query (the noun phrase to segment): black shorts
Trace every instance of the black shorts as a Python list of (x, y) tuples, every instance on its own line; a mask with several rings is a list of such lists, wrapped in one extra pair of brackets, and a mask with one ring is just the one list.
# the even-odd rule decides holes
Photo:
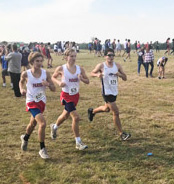
[(114, 102), (115, 102), (117, 97), (118, 96), (110, 95), (103, 95), (103, 98), (106, 103), (111, 102), (109, 103)]
[(7, 69), (2, 69), (2, 76), (9, 76), (9, 71), (8, 73)]

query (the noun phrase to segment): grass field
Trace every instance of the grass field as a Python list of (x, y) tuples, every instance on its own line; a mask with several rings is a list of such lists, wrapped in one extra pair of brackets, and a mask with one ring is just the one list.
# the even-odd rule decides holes
[[(38, 153), (40, 148), (38, 140), (37, 127), (30, 138), (27, 152), (22, 152), (20, 148), (20, 135), (24, 133), (29, 120), (30, 114), (25, 111), (25, 98), (17, 99), (13, 97), (13, 92), (10, 88), (9, 77), (7, 80), (7, 88), (2, 88), (2, 79), (0, 79), (0, 147), (0, 184), (7, 184), (19, 183), (26, 184), (118, 184), (174, 184), (174, 108), (173, 104), (174, 100), (174, 56), (169, 56), (169, 60), (166, 66), (166, 79), (161, 80), (157, 79), (157, 72), (156, 61), (165, 52), (161, 51), (161, 53), (155, 55), (154, 78), (146, 78), (144, 68), (142, 67), (140, 76), (137, 75), (137, 56), (132, 51), (132, 62), (123, 62), (123, 58), (117, 57), (114, 59), (121, 64), (128, 78), (126, 82), (119, 79), (119, 94), (117, 100), (117, 104), (119, 108), (122, 125), (124, 130), (132, 134), (131, 140), (124, 142), (121, 141), (113, 125), (111, 113), (107, 113), (97, 114), (91, 124), (87, 118), (87, 109), (90, 107), (96, 107), (104, 103), (101, 94), (100, 82), (98, 78), (90, 78), (90, 85), (81, 84), (80, 93), (80, 101), (77, 107), (81, 120), (80, 123), (80, 131), (83, 142), (88, 145), (89, 149), (82, 151), (75, 150), (75, 142), (71, 127), (71, 119), (66, 120), (62, 126), (58, 130), (59, 135), (57, 139), (53, 141), (50, 137), (50, 130), (49, 125), (54, 122), (63, 110), (59, 100), (60, 89), (58, 86), (56, 93), (51, 92), (47, 89), (47, 107), (44, 114), (47, 121), (46, 136), (46, 144), (49, 156), (52, 158), (46, 161), (41, 159)], [(96, 57), (92, 54), (88, 54), (87, 51), (82, 51), (77, 58), (77, 64), (83, 66), (89, 76), (91, 71), (97, 63), (104, 61), (103, 57)], [(62, 57), (53, 55), (54, 61), (53, 61), (54, 69), (48, 69), (52, 74), (55, 67), (64, 63)], [(146, 156), (149, 152), (153, 153), (153, 156)], [(46, 67), (46, 60), (44, 64)]]

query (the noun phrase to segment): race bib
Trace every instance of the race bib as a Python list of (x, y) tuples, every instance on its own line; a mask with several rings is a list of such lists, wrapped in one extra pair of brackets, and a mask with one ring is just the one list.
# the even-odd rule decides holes
[(69, 89), (69, 95), (74, 95), (78, 93), (79, 91), (78, 87), (72, 87), (70, 88)]
[(117, 80), (115, 79), (110, 79), (109, 82), (110, 85), (116, 85), (117, 84)]
[(44, 92), (41, 92), (37, 93), (37, 94), (32, 97), (34, 97), (34, 101), (37, 102), (38, 102), (44, 99), (45, 97), (46, 99), (46, 97)]

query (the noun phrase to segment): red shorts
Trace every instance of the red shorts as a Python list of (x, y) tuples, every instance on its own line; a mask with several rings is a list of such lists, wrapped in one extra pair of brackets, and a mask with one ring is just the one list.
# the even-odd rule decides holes
[(26, 104), (26, 111), (29, 111), (29, 109), (33, 109), (36, 108), (40, 110), (42, 114), (44, 112), (45, 108), (45, 103), (42, 101), (37, 102), (33, 101), (34, 102), (30, 102)]
[(62, 91), (60, 95), (60, 100), (62, 105), (64, 105), (63, 102), (64, 99), (66, 102), (66, 103), (73, 102), (75, 106), (76, 106), (79, 100), (79, 93), (78, 93), (74, 95), (68, 95), (70, 94)]

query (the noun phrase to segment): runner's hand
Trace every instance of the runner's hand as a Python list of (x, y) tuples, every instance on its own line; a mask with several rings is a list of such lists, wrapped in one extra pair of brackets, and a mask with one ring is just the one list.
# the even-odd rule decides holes
[(49, 86), (49, 82), (45, 80), (42, 80), (42, 84), (43, 86), (47, 86), (48, 87)]
[(59, 86), (62, 87), (66, 86), (67, 85), (63, 82), (60, 82)]
[(21, 91), (21, 95), (25, 96), (26, 94), (26, 90), (25, 89), (21, 89), (20, 93)]
[(98, 78), (102, 78), (104, 76), (103, 73), (99, 73), (98, 76)]

